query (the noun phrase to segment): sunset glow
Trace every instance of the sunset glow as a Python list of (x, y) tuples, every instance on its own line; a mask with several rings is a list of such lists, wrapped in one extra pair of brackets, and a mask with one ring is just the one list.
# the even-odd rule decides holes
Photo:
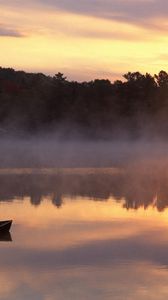
[(0, 300), (123, 300), (164, 300), (168, 298), (168, 117), (168, 0), (0, 0), (0, 176)]
[[(133, 71), (138, 70), (142, 72), (149, 72), (153, 74), (158, 72), (162, 69), (166, 69), (168, 65), (168, 58), (166, 50), (168, 45), (166, 12), (167, 5), (164, 0), (160, 1), (122, 1), (102, 1), (98, 0), (94, 1), (94, 6), (88, 1), (83, 1), (78, 4), (75, 0), (59, 2), (60, 1), (30, 1), (28, 5), (26, 1), (7, 1), (0, 1), (1, 20), (0, 27), (0, 40), (1, 52), (0, 65), (3, 67), (12, 67), (19, 70), (21, 69), (31, 72), (41, 72), (52, 75), (60, 71), (64, 73), (70, 80), (87, 80), (97, 78), (108, 78), (112, 80), (118, 78), (129, 70)], [(164, 8), (161, 10), (161, 3)], [(159, 8), (154, 11), (154, 7)]]

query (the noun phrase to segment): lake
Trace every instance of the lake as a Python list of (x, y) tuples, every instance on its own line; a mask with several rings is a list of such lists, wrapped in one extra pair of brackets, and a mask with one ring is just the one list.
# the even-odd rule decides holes
[(0, 169), (0, 219), (14, 219), (10, 234), (4, 237), (0, 237), (0, 300), (7, 300), (103, 300), (156, 300), (165, 300), (168, 296), (168, 184), (168, 171), (160, 165), (139, 164), (125, 168), (83, 168), (47, 169)]

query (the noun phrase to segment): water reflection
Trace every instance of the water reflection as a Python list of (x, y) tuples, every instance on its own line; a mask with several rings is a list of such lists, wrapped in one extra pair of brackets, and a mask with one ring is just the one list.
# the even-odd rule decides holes
[[(12, 233), (14, 237), (14, 243), (0, 243), (0, 298), (5, 300), (28, 299), (54, 299), (58, 300), (71, 299), (76, 300), (80, 299), (99, 300), (113, 299), (117, 300), (130, 299), (146, 300), (151, 299), (164, 300), (168, 295), (168, 260), (167, 256), (168, 248), (168, 231), (167, 210), (161, 214), (151, 206), (145, 213), (143, 209), (127, 211), (111, 197), (108, 201), (92, 201), (87, 197), (73, 198), (64, 197), (64, 204), (61, 210), (54, 210), (51, 202), (46, 197), (38, 207), (32, 206), (28, 198), (25, 198), (21, 201), (5, 202), (1, 203), (1, 212), (5, 217), (10, 215), (15, 221), (12, 228)], [(157, 293), (159, 288), (161, 292)]]
[(64, 196), (75, 197), (86, 197), (96, 201), (107, 201), (111, 196), (116, 199), (116, 201), (124, 200), (123, 207), (127, 209), (137, 209), (141, 207), (145, 209), (152, 205), (162, 212), (168, 205), (168, 191), (167, 187), (168, 179), (168, 172), (162, 169), (160, 170), (156, 168), (152, 167), (145, 169), (139, 167), (137, 168), (129, 168), (122, 170), (118, 170), (114, 173), (114, 169), (103, 172), (99, 169), (92, 169), (91, 173), (84, 168), (85, 172), (78, 170), (78, 174), (72, 170), (72, 172), (67, 174), (61, 173), (61, 169), (59, 172), (47, 174), (26, 174), (10, 174), (10, 171), (4, 175), (0, 174), (0, 201), (12, 201), (16, 198), (23, 199), (29, 196), (31, 204), (36, 206), (40, 205), (44, 198), (49, 197), (53, 205), (59, 208), (63, 205), (63, 200)]
[[(10, 218), (14, 220), (12, 228), (13, 243), (0, 243), (0, 299), (9, 300), (33, 299), (38, 300), (64, 300), (68, 299), (79, 300), (135, 300), (165, 300), (168, 296), (168, 201), (166, 184), (167, 180), (167, 174), (156, 170), (128, 169), (123, 172), (94, 172), (86, 174), (21, 174), (8, 174), (0, 176), (0, 217), (4, 219)], [(161, 203), (164, 211), (160, 212), (160, 203)]]

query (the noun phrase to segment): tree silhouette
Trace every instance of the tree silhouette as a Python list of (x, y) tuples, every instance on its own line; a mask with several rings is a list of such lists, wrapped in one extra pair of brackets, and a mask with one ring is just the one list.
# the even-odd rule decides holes
[(151, 76), (149, 73), (143, 74), (139, 72), (129, 72), (123, 76), (124, 80), (117, 80), (113, 83), (106, 79), (97, 79), (87, 82), (68, 81), (64, 74), (60, 72), (56, 73), (53, 77), (45, 75), (41, 73), (27, 73), (23, 71), (16, 71), (11, 68), (4, 68), (0, 67), (0, 127), (4, 130), (17, 133), (19, 131), (33, 133), (44, 130), (56, 130), (60, 128), (64, 128), (63, 133), (66, 136), (77, 131), (80, 135), (90, 138), (109, 138), (114, 137), (118, 134), (126, 131), (131, 137), (135, 137), (142, 131), (151, 135), (155, 132), (160, 136), (168, 136), (167, 122), (168, 114), (168, 74), (164, 71), (160, 71), (158, 75)]

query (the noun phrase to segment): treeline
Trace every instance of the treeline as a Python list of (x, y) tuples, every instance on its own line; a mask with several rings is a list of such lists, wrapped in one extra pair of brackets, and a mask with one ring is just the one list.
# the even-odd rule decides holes
[(97, 79), (93, 81), (80, 83), (75, 81), (68, 81), (61, 72), (52, 77), (39, 73), (35, 74), (22, 71), (16, 71), (10, 68), (0, 68), (0, 134), (5, 134), (8, 132), (25, 132), (32, 133), (46, 130), (62, 132), (62, 136), (80, 135), (90, 137), (102, 137), (107, 138), (119, 136), (124, 134), (136, 138), (143, 134), (155, 136), (168, 136), (168, 74), (164, 71), (160, 71), (158, 75), (142, 74), (138, 72), (128, 73), (123, 76), (123, 81), (119, 80), (112, 83), (106, 79)]

